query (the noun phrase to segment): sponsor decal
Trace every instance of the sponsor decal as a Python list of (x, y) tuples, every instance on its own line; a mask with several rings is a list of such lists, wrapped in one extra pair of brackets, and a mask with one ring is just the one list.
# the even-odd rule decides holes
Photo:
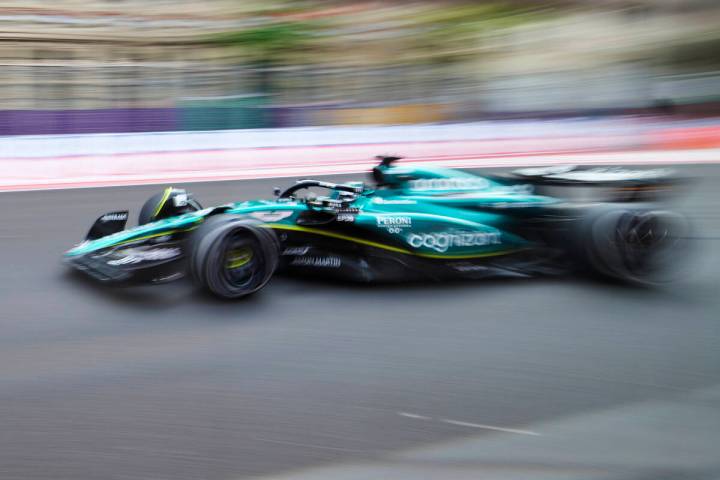
[(249, 214), (252, 217), (264, 221), (269, 222), (273, 222), (281, 220), (289, 217), (293, 214), (293, 210), (276, 210), (272, 211), (263, 211), (253, 212)]
[(422, 179), (410, 180), (409, 185), (410, 189), (415, 190), (470, 190), (485, 189), (489, 187), (489, 182), (483, 178), (478, 177), (476, 178), (440, 178)]
[(336, 220), (336, 221), (340, 222), (344, 222), (351, 223), (355, 222), (355, 215), (347, 213), (342, 213), (337, 215)]
[(155, 261), (171, 259), (180, 256), (181, 252), (180, 248), (161, 248), (149, 250), (129, 249), (121, 251), (126, 255), (119, 259), (107, 261), (108, 265), (118, 266), (121, 265), (128, 265), (140, 263), (146, 261)]
[(445, 232), (437, 232), (429, 233), (411, 234), (406, 237), (408, 244), (414, 248), (428, 248), (442, 253), (447, 251), (452, 248), (476, 247), (481, 246), (501, 244), (500, 236), (500, 232), (496, 231), (488, 232), (471, 232), (459, 230), (453, 230)]
[(376, 216), (376, 225), (381, 228), (395, 228), (399, 229), (411, 227), (412, 225), (412, 217), (405, 215), (399, 215), (384, 214)]
[(372, 199), (372, 203), (376, 204), (395, 205), (413, 205), (417, 203), (415, 200), (403, 199), (386, 199), (382, 197), (376, 197)]
[(339, 268), (342, 264), (340, 257), (328, 256), (300, 256), (294, 259), (293, 259), (290, 265), (295, 266), (306, 266), (324, 268)]
[(412, 227), (412, 217), (405, 215), (397, 215), (384, 214), (376, 216), (376, 223), (377, 227), (386, 229), (388, 233), (401, 233), (403, 229)]
[(103, 215), (100, 219), (100, 221), (104, 222), (113, 221), (126, 221), (128, 216), (128, 212), (122, 212), (118, 213), (110, 213)]
[(282, 255), (295, 256), (305, 255), (309, 251), (311, 247), (309, 246), (301, 246), (297, 247), (288, 247), (283, 250)]

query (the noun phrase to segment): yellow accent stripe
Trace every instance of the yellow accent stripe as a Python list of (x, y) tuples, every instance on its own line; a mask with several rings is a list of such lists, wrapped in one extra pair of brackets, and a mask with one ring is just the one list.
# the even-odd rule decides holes
[(298, 231), (302, 232), (318, 234), (318, 235), (330, 237), (370, 246), (400, 253), (409, 254), (414, 254), (411, 251), (401, 248), (383, 244), (345, 235), (327, 231), (291, 225), (277, 224), (265, 224), (262, 225), (274, 229)]
[(153, 214), (152, 218), (154, 219), (160, 212), (160, 211), (164, 205), (167, 201), (172, 191), (172, 187), (167, 187), (164, 191), (163, 197), (162, 197)]
[(436, 259), (464, 259), (485, 257), (502, 255), (511, 253), (524, 249), (512, 249), (476, 254), (450, 255), (440, 254), (431, 254), (415, 252), (405, 249), (375, 242), (359, 238), (322, 230), (292, 225), (276, 224), (263, 224), (262, 226), (268, 227), (272, 229), (296, 231), (315, 234), (328, 237), (335, 238), (386, 250), (404, 254)]
[(251, 260), (247, 258), (244, 258), (227, 264), (226, 267), (228, 269), (235, 269), (240, 267), (246, 264)]
[(226, 263), (226, 268), (230, 269), (234, 269), (244, 265), (248, 263), (252, 259), (253, 255), (251, 249), (246, 247), (240, 250), (239, 253), (235, 252), (235, 256), (231, 257)]
[(144, 240), (151, 238), (163, 236), (181, 232), (184, 232), (192, 230), (196, 228), (194, 225), (193, 227), (185, 229), (179, 229), (171, 230), (139, 237), (123, 241), (111, 246), (117, 246)]
[(503, 255), (517, 252), (525, 248), (518, 248), (516, 249), (510, 249), (474, 254), (467, 254), (453, 255), (439, 254), (411, 253), (414, 255), (427, 258), (440, 259), (466, 259), (487, 257)]

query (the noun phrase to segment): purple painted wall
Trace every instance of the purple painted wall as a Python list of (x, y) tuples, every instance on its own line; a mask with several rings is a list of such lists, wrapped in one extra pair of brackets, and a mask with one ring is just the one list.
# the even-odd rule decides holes
[[(142, 132), (242, 128), (289, 127), (323, 124), (325, 119), (321, 114), (337, 108), (363, 107), (362, 105), (320, 104), (285, 106), (263, 106), (263, 115), (258, 115), (257, 107), (239, 108), (229, 116), (226, 108), (221, 109), (222, 115), (210, 108), (133, 108), (70, 110), (0, 110), (0, 136), (21, 135)], [(676, 105), (666, 111), (653, 108), (626, 110), (565, 111), (515, 112), (452, 111), (448, 119), (468, 121), (479, 120), (525, 118), (560, 118), (576, 116), (633, 115), (653, 114), (678, 115), (690, 117), (720, 116), (720, 101), (694, 105)], [(192, 122), (187, 121), (191, 116)]]
[(127, 108), (123, 109), (75, 110), (0, 110), (0, 135), (55, 134), (98, 133), (112, 133), (158, 131), (171, 131), (178, 130), (178, 114), (175, 108)]

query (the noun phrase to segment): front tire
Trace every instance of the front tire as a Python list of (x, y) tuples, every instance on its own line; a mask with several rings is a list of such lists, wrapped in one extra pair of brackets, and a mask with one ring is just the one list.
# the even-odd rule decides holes
[(208, 218), (205, 222), (193, 235), (191, 246), (190, 272), (196, 283), (218, 297), (230, 299), (236, 299), (252, 294), (265, 286), (278, 266), (280, 251), (279, 243), (273, 231), (259, 226), (256, 222), (229, 215), (219, 215)]
[(161, 219), (203, 209), (201, 204), (192, 197), (188, 198), (187, 203), (184, 207), (175, 207), (172, 203), (172, 197), (173, 190), (171, 186), (166, 189), (152, 196), (143, 204), (138, 217), (138, 225), (144, 225)]

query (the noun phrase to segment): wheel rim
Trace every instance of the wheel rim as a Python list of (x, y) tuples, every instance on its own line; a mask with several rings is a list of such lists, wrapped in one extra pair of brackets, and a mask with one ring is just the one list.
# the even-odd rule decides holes
[(243, 232), (234, 232), (223, 239), (220, 251), (222, 252), (220, 265), (218, 265), (221, 271), (221, 277), (224, 283), (233, 289), (241, 289), (252, 288), (263, 268), (262, 255), (255, 254), (259, 246), (257, 240), (251, 236)]
[(672, 221), (654, 213), (649, 212), (641, 214), (627, 214), (619, 221), (615, 231), (615, 243), (619, 251), (621, 260), (626, 269), (634, 274), (647, 275), (665, 267), (671, 256), (680, 239), (675, 231), (675, 226)]

